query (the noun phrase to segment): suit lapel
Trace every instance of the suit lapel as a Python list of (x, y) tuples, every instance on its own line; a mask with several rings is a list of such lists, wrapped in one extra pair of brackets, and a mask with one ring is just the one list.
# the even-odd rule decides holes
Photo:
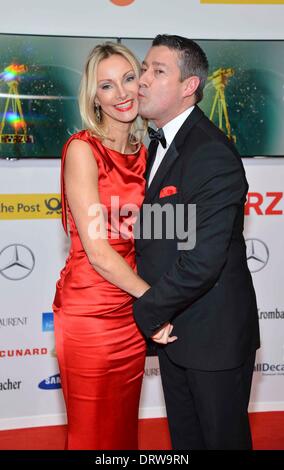
[[(183, 124), (177, 133), (174, 139), (164, 157), (152, 181), (150, 187), (146, 191), (144, 203), (150, 202), (156, 194), (160, 188), (163, 180), (171, 167), (179, 155), (179, 149), (182, 145), (185, 139), (192, 128), (204, 115), (204, 114), (197, 105), (195, 107)], [(156, 154), (158, 143), (152, 141), (149, 147), (149, 153), (146, 171), (145, 176), (148, 183), (150, 172), (154, 162), (154, 158)]]
[[(177, 133), (167, 152), (164, 157), (162, 162), (156, 173), (150, 186), (146, 191), (144, 202), (140, 209), (140, 214), (138, 219), (140, 226), (139, 230), (140, 238), (136, 238), (136, 248), (141, 252), (147, 244), (152, 242), (152, 239), (143, 239), (143, 204), (150, 204), (154, 197), (161, 188), (161, 185), (168, 172), (178, 157), (183, 143), (192, 128), (198, 121), (204, 117), (204, 113), (196, 105), (195, 108), (186, 120)], [(148, 157), (145, 175), (148, 182), (148, 180), (156, 152), (156, 150), (151, 140), (148, 152)]]
[(152, 140), (150, 143), (148, 150), (148, 156), (147, 161), (145, 174), (144, 176), (148, 185), (148, 182), (150, 174), (154, 161), (157, 149), (159, 142), (157, 141)]

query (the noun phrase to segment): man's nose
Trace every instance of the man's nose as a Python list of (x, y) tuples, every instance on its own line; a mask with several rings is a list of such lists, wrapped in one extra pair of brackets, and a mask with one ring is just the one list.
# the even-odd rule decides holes
[(151, 82), (151, 78), (148, 70), (145, 70), (140, 77), (139, 82), (139, 86), (141, 87), (145, 87), (149, 86)]

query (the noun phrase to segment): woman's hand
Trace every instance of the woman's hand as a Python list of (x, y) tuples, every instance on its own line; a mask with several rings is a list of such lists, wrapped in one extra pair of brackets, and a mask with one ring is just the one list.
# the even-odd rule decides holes
[(166, 344), (171, 343), (177, 340), (178, 339), (177, 336), (170, 336), (171, 333), (173, 329), (173, 325), (171, 323), (167, 323), (150, 338), (155, 342), (159, 344)]

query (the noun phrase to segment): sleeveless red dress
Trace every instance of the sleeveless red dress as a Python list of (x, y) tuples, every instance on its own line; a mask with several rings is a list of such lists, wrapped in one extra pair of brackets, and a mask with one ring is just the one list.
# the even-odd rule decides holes
[[(56, 347), (67, 414), (68, 424), (67, 449), (117, 450), (138, 448), (138, 408), (145, 361), (145, 342), (134, 321), (132, 307), (134, 299), (127, 293), (109, 282), (97, 273), (90, 263), (84, 250), (65, 196), (63, 170), (68, 144), (75, 139), (83, 140), (90, 145), (98, 166), (98, 180), (100, 199), (110, 214), (112, 196), (119, 196), (119, 207), (128, 204), (135, 204), (140, 208), (144, 197), (145, 183), (143, 176), (146, 162), (146, 150), (143, 145), (138, 153), (128, 155), (107, 148), (97, 139), (93, 137), (86, 131), (81, 131), (70, 138), (65, 144), (62, 155), (61, 174), (62, 218), (66, 232), (68, 219), (71, 242), (70, 252), (56, 286), (56, 293), (53, 305), (55, 329)], [(110, 238), (111, 232), (117, 231), (118, 219), (108, 217), (108, 240), (111, 245), (127, 262), (135, 270), (136, 268), (133, 237)], [(119, 223), (123, 223), (124, 216), (119, 215)]]

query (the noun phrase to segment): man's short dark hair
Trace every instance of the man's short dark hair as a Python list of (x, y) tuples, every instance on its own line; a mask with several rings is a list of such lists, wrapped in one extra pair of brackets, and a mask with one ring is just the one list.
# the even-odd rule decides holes
[(152, 42), (152, 46), (165, 46), (178, 52), (179, 60), (179, 65), (181, 73), (181, 81), (182, 81), (191, 76), (198, 76), (200, 80), (200, 83), (195, 93), (197, 103), (203, 99), (203, 91), (208, 75), (208, 60), (204, 51), (196, 42), (188, 38), (175, 35), (170, 35), (165, 34), (161, 35), (157, 35)]

